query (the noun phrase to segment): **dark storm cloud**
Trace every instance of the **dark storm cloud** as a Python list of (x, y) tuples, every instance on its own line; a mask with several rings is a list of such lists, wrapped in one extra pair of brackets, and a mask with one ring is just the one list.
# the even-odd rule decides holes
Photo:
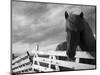
[[(44, 41), (50, 39), (59, 40), (57, 41), (64, 39), (65, 26), (64, 23), (64, 12), (65, 10), (63, 5), (51, 4), (45, 4), (25, 2), (15, 2), (14, 0), (12, 7), (13, 5), (12, 16), (13, 16), (12, 23), (13, 24), (12, 27), (13, 27), (12, 32), (12, 39), (13, 43), (21, 42), (24, 43), (31, 44), (39, 42), (46, 42)], [(92, 25), (96, 22), (94, 22), (94, 18), (93, 15), (95, 14), (94, 9), (93, 7), (91, 10), (91, 7), (86, 9), (86, 7), (77, 6), (79, 7), (76, 7), (82, 9), (85, 13), (87, 19), (90, 23), (90, 24), (94, 30), (95, 25)], [(70, 6), (66, 5), (66, 9), (67, 8), (71, 10), (73, 8), (77, 8), (74, 6)]]
[(29, 17), (33, 15), (36, 16), (38, 16), (39, 14), (39, 16), (47, 11), (48, 11), (47, 5), (42, 3), (41, 5), (41, 3), (37, 3), (25, 2), (19, 2), (21, 1), (17, 2), (15, 1), (12, 3), (13, 9), (16, 13), (18, 13), (22, 15), (29, 16)]
[[(16, 2), (16, 1), (14, 1), (12, 2), (12, 15), (14, 15), (12, 16), (13, 17), (13, 22), (14, 22), (14, 24), (18, 24), (19, 25), (22, 24), (23, 22), (25, 22), (24, 25), (27, 25), (28, 24), (28, 25), (32, 23), (38, 23), (40, 17), (48, 11), (47, 5), (46, 4), (40, 4), (40, 3), (30, 3), (30, 2)], [(20, 21), (22, 22), (20, 23)], [(19, 21), (19, 24), (18, 24)], [(17, 20), (16, 19), (17, 19)], [(16, 21), (17, 21), (17, 22)], [(25, 22), (26, 21), (26, 22)]]
[[(60, 35), (61, 37), (61, 35), (63, 31), (63, 29), (61, 28), (54, 27), (56, 28), (51, 28), (47, 29), (42, 33), (43, 32), (38, 32), (41, 34), (39, 35), (33, 36), (25, 38), (22, 42), (25, 43), (30, 43), (28, 44), (37, 43), (43, 41), (44, 41), (51, 38), (52, 39), (58, 38), (56, 39), (57, 41)], [(38, 33), (37, 32), (37, 34), (38, 34)], [(34, 34), (33, 33), (33, 35), (34, 35)]]
[[(12, 28), (13, 26), (12, 39), (13, 43), (19, 42), (32, 44), (32, 43), (44, 41), (44, 40), (55, 37), (59, 35), (58, 33), (62, 33), (62, 26), (59, 27), (59, 24), (63, 23), (61, 22), (62, 23), (58, 22), (56, 25), (56, 21), (52, 20), (53, 18), (54, 15), (55, 17), (55, 14), (53, 14), (53, 17), (52, 14), (51, 8), (53, 8), (53, 6), (55, 7), (59, 7), (58, 5), (50, 5), (37, 3), (33, 3), (17, 2), (13, 2), (13, 24)], [(48, 21), (49, 19), (49, 23)], [(43, 23), (44, 22), (46, 23)], [(44, 24), (41, 24), (42, 23)]]
[(63, 22), (59, 23), (59, 25), (56, 25), (48, 28), (48, 26), (43, 26), (45, 27), (41, 26), (43, 27), (39, 27), (34, 31), (31, 27), (27, 26), (26, 26), (22, 28), (17, 29), (19, 30), (14, 30), (13, 33), (13, 38), (12, 38), (14, 43), (21, 41), (19, 42), (21, 42), (30, 44), (38, 42), (44, 41), (51, 38), (51, 39), (58, 38), (59, 40), (59, 36), (62, 37), (63, 37), (62, 34), (64, 31), (64, 27), (60, 26), (58, 26), (63, 24), (61, 23)]

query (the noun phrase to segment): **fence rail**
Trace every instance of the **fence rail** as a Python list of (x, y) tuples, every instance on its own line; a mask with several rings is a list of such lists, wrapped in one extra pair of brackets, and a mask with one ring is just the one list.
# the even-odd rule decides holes
[[(32, 68), (31, 71), (32, 72), (36, 72), (37, 69), (39, 73), (40, 72), (45, 72), (56, 71), (60, 71), (60, 66), (67, 68), (74, 69), (74, 70), (85, 69), (95, 69), (96, 67), (95, 63), (93, 66), (92, 64), (80, 63), (80, 59), (83, 58), (89, 60), (89, 59), (94, 60), (96, 59), (89, 54), (89, 53), (81, 51), (77, 51), (76, 54), (75, 58), (76, 58), (74, 62), (72, 61), (66, 61), (57, 59), (58, 56), (67, 57), (66, 52), (58, 51), (50, 51), (46, 52), (38, 51), (34, 51), (32, 55), (33, 57), (32, 56), (33, 62), (31, 66), (31, 64), (27, 65), (29, 66), (25, 65), (21, 68), (18, 67), (17, 69), (13, 70), (13, 72), (18, 73), (26, 73), (30, 71), (29, 69)], [(13, 68), (19, 66), (23, 64), (31, 62), (28, 60), (28, 58), (24, 60), (22, 60), (19, 64), (17, 63), (16, 62), (22, 58), (26, 56), (26, 54), (22, 56), (21, 55), (19, 59), (19, 57), (14, 60), (13, 60), (12, 64), (15, 63), (16, 63), (16, 64), (11, 67)], [(49, 57), (49, 58), (38, 56), (41, 55), (48, 55)], [(41, 62), (47, 64), (47, 66), (45, 66), (41, 65)], [(53, 64), (55, 68), (52, 68), (52, 66)]]

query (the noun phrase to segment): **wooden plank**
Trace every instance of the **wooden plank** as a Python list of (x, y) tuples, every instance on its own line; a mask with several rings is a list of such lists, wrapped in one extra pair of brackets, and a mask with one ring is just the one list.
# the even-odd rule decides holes
[(12, 68), (19, 66), (26, 63), (30, 62), (28, 58), (27, 59), (20, 61), (22, 62), (17, 63), (14, 65), (12, 65)]
[[(39, 57), (34, 58), (33, 61), (37, 61), (46, 63), (51, 64), (53, 64), (57, 66), (61, 66), (69, 68), (72, 68), (77, 70), (78, 69), (94, 69), (95, 67), (95, 65), (83, 64), (84, 63), (79, 63), (78, 64), (79, 60), (79, 58), (94, 59), (94, 57), (92, 57), (89, 53), (81, 51), (77, 51), (76, 53), (76, 57), (75, 55), (76, 59), (78, 59), (78, 60), (75, 60), (78, 62), (74, 62), (66, 61), (58, 60), (54, 59), (56, 60), (52, 59)], [(48, 52), (38, 52), (34, 53), (35, 55), (39, 54), (42, 55), (57, 56), (66, 56), (67, 58), (66, 52), (65, 51), (61, 52), (63, 51), (50, 51)], [(56, 71), (56, 70), (49, 68), (51, 67), (48, 68), (38, 65), (33, 64), (35, 65), (33, 66), (32, 67), (38, 70), (46, 72), (49, 71)], [(13, 72), (16, 72), (26, 69), (30, 68), (28, 67), (30, 65), (28, 65), (24, 67), (23, 67), (13, 70)], [(14, 63), (22, 58), (26, 56), (26, 55), (26, 54), (19, 57), (12, 61), (12, 63)], [(13, 68), (20, 65), (21, 64), (28, 62), (28, 58), (27, 60), (24, 61), (24, 60), (19, 63), (14, 65)]]
[(51, 71), (55, 71), (56, 70), (45, 67), (33, 64), (35, 65), (31, 66), (34, 68), (32, 69), (36, 69), (40, 71), (41, 72), (42, 71), (47, 72)]
[(25, 73), (25, 74), (26, 75), (26, 73), (34, 73), (37, 71), (30, 70), (30, 72), (28, 69), (28, 72), (22, 72), (20, 73)]
[[(66, 56), (67, 58), (66, 51), (51, 51), (45, 52), (39, 51), (35, 53), (37, 53), (37, 54), (44, 55), (51, 55), (54, 56), (52, 55), (57, 56)], [(83, 58), (90, 59), (94, 59), (94, 57), (93, 57), (88, 53), (85, 51), (77, 51), (76, 54), (76, 56), (74, 57), (79, 58)], [(32, 52), (34, 53), (36, 52)]]
[[(66, 56), (67, 58), (66, 52), (64, 51), (52, 51), (44, 52), (40, 51), (35, 53), (34, 51), (35, 54), (48, 55), (63, 56)], [(94, 57), (93, 57), (88, 53), (84, 51), (78, 51), (77, 50), (76, 55), (75, 57), (78, 58), (83, 58), (90, 59), (94, 59)], [(20, 59), (26, 56), (26, 53), (25, 55), (18, 57), (14, 60), (11, 62), (14, 63)]]
[[(46, 58), (39, 57), (38, 60), (38, 61), (46, 63), (48, 63), (52, 62), (52, 64), (61, 66), (75, 69), (94, 69), (95, 67), (95, 65), (92, 65), (80, 63), (67, 61), (57, 60), (52, 60), (52, 61)], [(33, 59), (36, 61), (37, 61), (37, 59)]]
[(16, 61), (17, 61), (21, 58), (19, 57), (15, 58), (12, 62), (13, 63), (11, 64), (16, 63)]
[(31, 68), (31, 65), (26, 65), (28, 66), (24, 66), (20, 68), (18, 68), (12, 71), (15, 72), (22, 71), (23, 70)]
[(27, 56), (27, 54), (23, 54), (25, 55), (22, 55), (16, 58), (12, 61), (12, 65), (14, 63), (16, 63), (16, 61), (17, 61), (26, 56)]

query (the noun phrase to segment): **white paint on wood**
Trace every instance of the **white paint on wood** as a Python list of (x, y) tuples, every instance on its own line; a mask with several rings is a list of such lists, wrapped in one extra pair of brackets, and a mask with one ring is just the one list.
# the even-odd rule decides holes
[(27, 59), (20, 61), (22, 62), (16, 63), (16, 64), (11, 67), (13, 68), (19, 66), (26, 63), (30, 62), (28, 57)]
[(20, 71), (31, 68), (31, 66), (29, 65), (19, 68), (16, 69), (12, 71), (14, 72), (16, 72)]
[(42, 66), (36, 65), (35, 64), (33, 68), (41, 71), (45, 72), (56, 71), (54, 69), (48, 68)]
[[(33, 58), (33, 64), (32, 65), (28, 65), (20, 68), (18, 68), (12, 71), (15, 72), (16, 72), (24, 70), (29, 68), (32, 67), (32, 72), (36, 72), (33, 70), (36, 69), (40, 71), (38, 72), (45, 71), (43, 72), (54, 71), (59, 71), (59, 66), (61, 66), (69, 68), (76, 69), (76, 70), (79, 69), (93, 69), (97, 66), (88, 64), (79, 63), (80, 58), (93, 59), (94, 59), (89, 53), (81, 51), (77, 51), (76, 53), (76, 57), (75, 55), (76, 59), (75, 62), (68, 61), (58, 60), (57, 61), (56, 56), (66, 56), (67, 58), (66, 52), (65, 51), (61, 52), (63, 51), (55, 51), (45, 52), (35, 51), (37, 52), (33, 52), (34, 57)], [(28, 60), (30, 59), (26, 59), (21, 61), (17, 64), (13, 65), (12, 64), (12, 68), (13, 68), (22, 64), (23, 64), (30, 61)], [(11, 62), (14, 63), (22, 58), (26, 56), (26, 55), (27, 54), (23, 55), (19, 57), (18, 57), (14, 60)], [(48, 63), (49, 64), (48, 68), (46, 67), (40, 66), (40, 62)], [(49, 55), (49, 58), (38, 57), (39, 53), (41, 55)], [(54, 67), (57, 69), (51, 69), (51, 66), (52, 64), (56, 66)], [(37, 64), (36, 66), (35, 62), (36, 60)]]
[[(54, 56), (52, 55), (57, 56), (66, 56), (67, 58), (66, 51), (51, 51), (45, 52), (39, 51), (36, 53), (43, 55), (49, 55)], [(88, 53), (85, 51), (77, 51), (76, 54), (75, 58), (76, 57), (77, 58), (81, 58), (94, 59), (94, 57), (93, 57)], [(33, 54), (35, 53), (34, 51)]]
[[(68, 61), (56, 60), (52, 60), (52, 64), (51, 62), (51, 64), (58, 65), (56, 66), (61, 66), (69, 68), (78, 69), (94, 69), (95, 67), (95, 65), (92, 65), (80, 63)], [(50, 60), (47, 58), (45, 58), (39, 57), (39, 60), (37, 60), (45, 63), (50, 63), (51, 61), (51, 60)], [(35, 61), (37, 61), (36, 59)]]
[(28, 55), (26, 54), (23, 55), (16, 58), (12, 61), (12, 64), (15, 63), (22, 58)]

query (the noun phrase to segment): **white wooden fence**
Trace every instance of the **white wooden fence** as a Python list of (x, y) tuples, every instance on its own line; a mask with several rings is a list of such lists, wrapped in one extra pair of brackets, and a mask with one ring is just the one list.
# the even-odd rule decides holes
[[(86, 69), (95, 69), (96, 67), (96, 65), (87, 64), (85, 63), (81, 63), (79, 62), (81, 58), (87, 59), (88, 61), (88, 59), (95, 60), (94, 57), (90, 56), (87, 52), (83, 52), (82, 50), (82, 52), (80, 51), (76, 52), (76, 54), (75, 58), (76, 58), (74, 62), (72, 61), (66, 61), (57, 59), (57, 56), (67, 57), (66, 54), (66, 52), (62, 51), (64, 52), (60, 51), (52, 51), (46, 52), (34, 51), (32, 55), (33, 57), (32, 56), (33, 60), (33, 64), (31, 65), (29, 60), (28, 57), (24, 60), (20, 61), (20, 63), (16, 63), (16, 61), (17, 61), (26, 56), (26, 55), (21, 56), (12, 61), (12, 64), (14, 63), (16, 64), (12, 65), (12, 69), (13, 72), (16, 73), (31, 73), (29, 72), (34, 73), (38, 71), (39, 72), (47, 72), (56, 71), (60, 71), (60, 66), (67, 68), (73, 69), (74, 70), (78, 70), (83, 69), (81, 70)], [(46, 63), (47, 65), (46, 67), (41, 65), (41, 61), (42, 63)], [(50, 57), (42, 57), (39, 55), (47, 55)], [(21, 66), (19, 65), (25, 65), (21, 67), (19, 67), (17, 66)], [(55, 68), (52, 68), (52, 66), (53, 64)], [(28, 63), (30, 64), (27, 64)]]

